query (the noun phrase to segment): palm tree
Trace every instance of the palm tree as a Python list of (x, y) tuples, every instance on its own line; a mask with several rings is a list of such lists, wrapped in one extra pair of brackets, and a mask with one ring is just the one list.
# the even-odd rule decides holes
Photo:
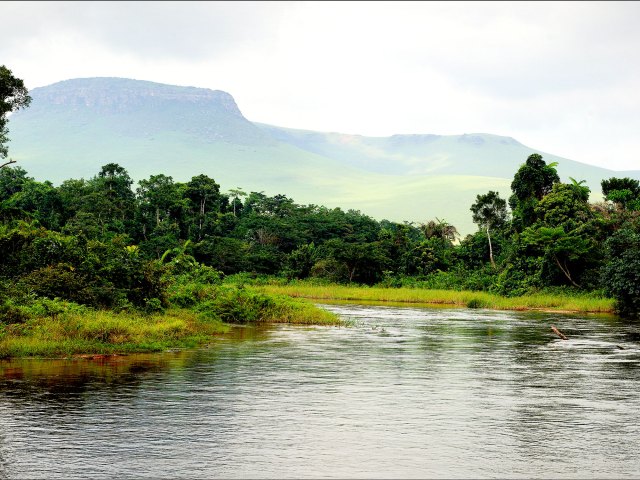
[(572, 183), (571, 186), (575, 192), (576, 192), (580, 199), (586, 202), (588, 199), (590, 191), (589, 187), (582, 185), (587, 182), (585, 180), (577, 181), (572, 177), (569, 177)]

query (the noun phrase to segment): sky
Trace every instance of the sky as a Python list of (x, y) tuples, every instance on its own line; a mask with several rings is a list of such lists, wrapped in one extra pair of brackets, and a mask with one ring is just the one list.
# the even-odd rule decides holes
[(401, 134), (439, 134), (488, 133), (512, 137), (529, 147), (566, 158), (616, 170), (640, 169), (640, 2), (398, 2), (309, 2), (174, 2), (166, 1), (120, 2), (18, 2), (0, 1), (0, 65), (4, 65), (30, 89), (73, 78), (121, 77), (230, 92), (246, 119), (284, 127), (370, 136)]

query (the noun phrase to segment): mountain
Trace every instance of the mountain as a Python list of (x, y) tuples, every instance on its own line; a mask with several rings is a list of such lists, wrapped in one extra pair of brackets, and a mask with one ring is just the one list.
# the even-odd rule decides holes
[(237, 187), (250, 191), (262, 191), (269, 195), (286, 194), (298, 203), (357, 209), (378, 219), (424, 222), (437, 217), (454, 224), (464, 234), (475, 230), (469, 209), (477, 194), (497, 189), (505, 199), (510, 195), (509, 186), (515, 172), (531, 153), (541, 153), (547, 162), (558, 162), (557, 170), (564, 182), (570, 177), (586, 181), (592, 191), (592, 199), (600, 196), (600, 180), (614, 176), (629, 176), (640, 179), (640, 171), (618, 172), (576, 162), (532, 149), (511, 138), (481, 133), (458, 135), (394, 135), (390, 137), (370, 137), (292, 129), (252, 122), (243, 116), (231, 95), (222, 91), (119, 78), (87, 78), (69, 80), (31, 90), (32, 106), (11, 115), (9, 123), (10, 154), (31, 176), (58, 184), (69, 178), (91, 178), (106, 163), (115, 162), (125, 167), (135, 181), (160, 173), (172, 176), (177, 181), (186, 181), (202, 172), (215, 179), (224, 191)]

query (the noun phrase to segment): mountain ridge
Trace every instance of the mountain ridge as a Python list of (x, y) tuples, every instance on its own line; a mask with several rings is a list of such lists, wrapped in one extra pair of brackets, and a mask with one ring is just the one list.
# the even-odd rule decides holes
[(10, 154), (32, 177), (57, 183), (70, 178), (85, 178), (96, 174), (102, 165), (115, 161), (125, 167), (135, 181), (160, 173), (171, 176), (177, 181), (186, 181), (202, 172), (215, 179), (225, 191), (239, 186), (249, 191), (263, 191), (270, 195), (285, 194), (298, 203), (357, 209), (379, 219), (421, 222), (437, 217), (447, 219), (466, 234), (474, 229), (469, 209), (476, 196), (492, 188), (507, 197), (512, 176), (531, 153), (541, 153), (547, 162), (559, 161), (557, 168), (563, 182), (570, 177), (586, 181), (595, 196), (600, 194), (599, 181), (612, 176), (632, 176), (640, 179), (640, 171), (618, 172), (573, 161), (527, 147), (514, 138), (485, 133), (471, 133), (459, 135), (405, 134), (377, 137), (297, 129), (253, 122), (245, 118), (232, 95), (224, 91), (195, 87), (186, 87), (115, 77), (91, 77), (64, 81), (32, 89), (32, 106), (12, 114), (9, 124)]

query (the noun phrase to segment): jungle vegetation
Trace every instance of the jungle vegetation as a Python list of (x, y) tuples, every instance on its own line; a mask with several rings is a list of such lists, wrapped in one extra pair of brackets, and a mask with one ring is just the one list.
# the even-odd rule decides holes
[(7, 113), (28, 106), (29, 98), (24, 85), (2, 66), (0, 97), (0, 280), (0, 324), (23, 324), (31, 315), (56, 315), (61, 311), (86, 308), (153, 315), (170, 308), (196, 309), (231, 323), (263, 318), (254, 311), (277, 312), (268, 295), (222, 284), (225, 277), (248, 279), (268, 275), (287, 281), (307, 279), (313, 282), (478, 291), (510, 297), (549, 291), (614, 298), (621, 316), (638, 319), (640, 315), (640, 181), (629, 178), (602, 179), (603, 201), (590, 203), (590, 190), (581, 181), (561, 182), (553, 164), (547, 164), (540, 154), (531, 154), (514, 174), (508, 200), (493, 191), (479, 195), (469, 209), (478, 231), (463, 238), (447, 220), (435, 217), (419, 224), (375, 219), (359, 211), (298, 204), (284, 194), (270, 196), (262, 192), (245, 192), (239, 187), (224, 193), (214, 179), (202, 173), (183, 183), (159, 172), (135, 184), (124, 166), (108, 162), (92, 178), (69, 179), (56, 186), (48, 181), (37, 181), (7, 157)]

